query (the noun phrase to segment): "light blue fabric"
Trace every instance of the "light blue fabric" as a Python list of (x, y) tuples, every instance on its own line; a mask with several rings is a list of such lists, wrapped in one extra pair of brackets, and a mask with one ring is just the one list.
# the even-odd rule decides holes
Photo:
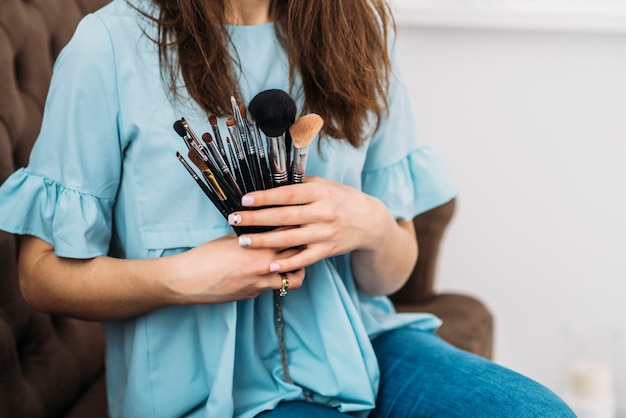
[[(54, 245), (57, 255), (83, 259), (106, 254), (123, 258), (149, 258), (178, 253), (233, 231), (177, 160), (175, 152), (187, 150), (171, 125), (183, 115), (197, 133), (211, 131), (206, 118), (192, 101), (172, 102), (161, 79), (156, 45), (142, 32), (155, 36), (154, 28), (123, 0), (118, 0), (84, 19), (56, 63), (41, 132), (27, 168), (17, 171), (0, 187), (0, 229), (15, 233), (35, 235)], [(112, 417), (232, 416), (251, 417), (283, 400), (303, 399), (301, 386), (312, 390), (316, 399), (345, 411), (368, 411), (375, 403), (379, 373), (370, 338), (386, 330), (405, 325), (433, 331), (441, 322), (431, 314), (395, 314), (388, 298), (363, 296), (354, 288), (348, 255), (325, 260), (307, 268), (304, 286), (283, 299), (290, 372), (297, 386), (284, 382), (274, 327), (271, 291), (254, 300), (203, 306), (171, 307), (130, 319), (107, 323), (107, 386)], [(418, 143), (405, 90), (394, 80), (390, 117), (362, 147), (356, 149), (343, 142), (325, 140), (318, 155), (316, 142), (312, 145), (306, 172), (361, 189), (383, 200), (396, 217), (406, 219), (452, 199), (457, 192), (449, 172), (433, 150)], [(246, 103), (259, 91), (271, 88), (287, 89), (287, 60), (274, 36), (273, 24), (230, 28), (242, 66), (241, 85)]]

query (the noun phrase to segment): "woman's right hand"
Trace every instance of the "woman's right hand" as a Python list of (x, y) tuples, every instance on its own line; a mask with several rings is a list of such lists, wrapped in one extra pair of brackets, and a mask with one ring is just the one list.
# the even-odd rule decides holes
[[(180, 304), (216, 303), (255, 298), (264, 291), (281, 289), (282, 279), (278, 273), (270, 272), (268, 268), (274, 261), (297, 254), (302, 249), (293, 249), (281, 250), (269, 248), (250, 249), (241, 247), (236, 236), (232, 234), (206, 243), (183, 253), (173, 256), (172, 263), (173, 269), (167, 278), (167, 285), (174, 293)], [(289, 289), (296, 289), (302, 286), (304, 278), (304, 268), (288, 273)]]

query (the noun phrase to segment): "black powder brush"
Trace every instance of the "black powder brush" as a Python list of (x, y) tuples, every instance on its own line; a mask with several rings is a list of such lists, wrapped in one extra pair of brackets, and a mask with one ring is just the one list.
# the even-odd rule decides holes
[(294, 100), (284, 91), (277, 89), (270, 89), (258, 93), (251, 101), (247, 109), (256, 122), (260, 130), (265, 134), (268, 144), (268, 158), (274, 186), (279, 186), (288, 183), (289, 179), (289, 171), (285, 138), (285, 133), (294, 121), (297, 113), (297, 107)]

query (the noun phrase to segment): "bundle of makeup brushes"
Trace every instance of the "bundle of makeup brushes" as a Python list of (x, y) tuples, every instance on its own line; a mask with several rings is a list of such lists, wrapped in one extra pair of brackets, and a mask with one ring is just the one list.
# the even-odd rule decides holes
[[(296, 119), (297, 108), (295, 102), (286, 92), (276, 89), (261, 91), (252, 99), (247, 108), (231, 97), (233, 115), (226, 120), (228, 135), (222, 138), (216, 115), (210, 115), (209, 120), (213, 134), (207, 132), (198, 137), (184, 118), (176, 121), (173, 126), (175, 131), (184, 141), (188, 149), (187, 158), (199, 169), (200, 176), (178, 151), (176, 156), (206, 195), (220, 211), (226, 219), (231, 212), (250, 209), (241, 206), (241, 196), (252, 191), (263, 190), (292, 183), (300, 183), (304, 180), (309, 145), (323, 126), (323, 119), (313, 112)], [(235, 233), (258, 232), (271, 229), (271, 227), (264, 228), (234, 227)]]

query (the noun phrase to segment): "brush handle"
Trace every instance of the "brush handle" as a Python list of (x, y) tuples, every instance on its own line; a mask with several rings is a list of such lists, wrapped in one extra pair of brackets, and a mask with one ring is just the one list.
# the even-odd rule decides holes
[(216, 125), (212, 125), (211, 124), (214, 135), (214, 140), (217, 144), (218, 149), (220, 154), (225, 161), (227, 157), (227, 156), (224, 144), (221, 135), (221, 133), (218, 126)]
[(257, 152), (256, 142), (253, 133), (250, 129), (249, 125), (246, 123), (243, 129), (246, 131), (246, 136), (248, 139), (246, 146), (246, 153), (248, 165), (250, 169), (251, 176), (253, 185), (254, 185), (254, 190), (264, 190), (265, 188), (264, 182), (261, 174)]
[(227, 164), (223, 158), (222, 158), (220, 150), (218, 149), (213, 140), (207, 143), (208, 148), (216, 164), (216, 168), (218, 168), (222, 176), (227, 183), (227, 187), (232, 191), (232, 193), (235, 197), (240, 198), (243, 194), (232, 174)]
[(245, 157), (238, 156), (239, 160), (239, 164), (244, 183), (245, 188), (247, 193), (255, 190), (254, 178), (251, 170)]
[(216, 194), (211, 190), (184, 159), (181, 154), (177, 151), (177, 158), (186, 169), (193, 179), (194, 179), (201, 189), (225, 218), (228, 218), (229, 213), (226, 207)]
[(233, 125), (228, 127), (229, 132), (231, 136), (231, 143), (234, 143), (239, 169), (241, 173), (241, 178), (239, 184), (243, 186), (242, 190), (247, 193), (255, 190), (254, 182), (248, 163), (246, 156), (246, 152), (243, 147), (237, 127)]
[(250, 124), (250, 131), (252, 132), (256, 142), (257, 153), (258, 163), (259, 163), (260, 177), (262, 178), (264, 189), (268, 189), (272, 187), (272, 180), (270, 171), (262, 138), (261, 133), (256, 122), (252, 121)]
[(245, 188), (245, 184), (241, 170), (239, 165), (239, 161), (235, 153), (233, 141), (227, 141), (228, 145), (228, 149), (230, 156), (230, 161), (232, 165), (233, 169), (233, 174), (236, 181), (239, 187), (242, 192), (246, 190)]

